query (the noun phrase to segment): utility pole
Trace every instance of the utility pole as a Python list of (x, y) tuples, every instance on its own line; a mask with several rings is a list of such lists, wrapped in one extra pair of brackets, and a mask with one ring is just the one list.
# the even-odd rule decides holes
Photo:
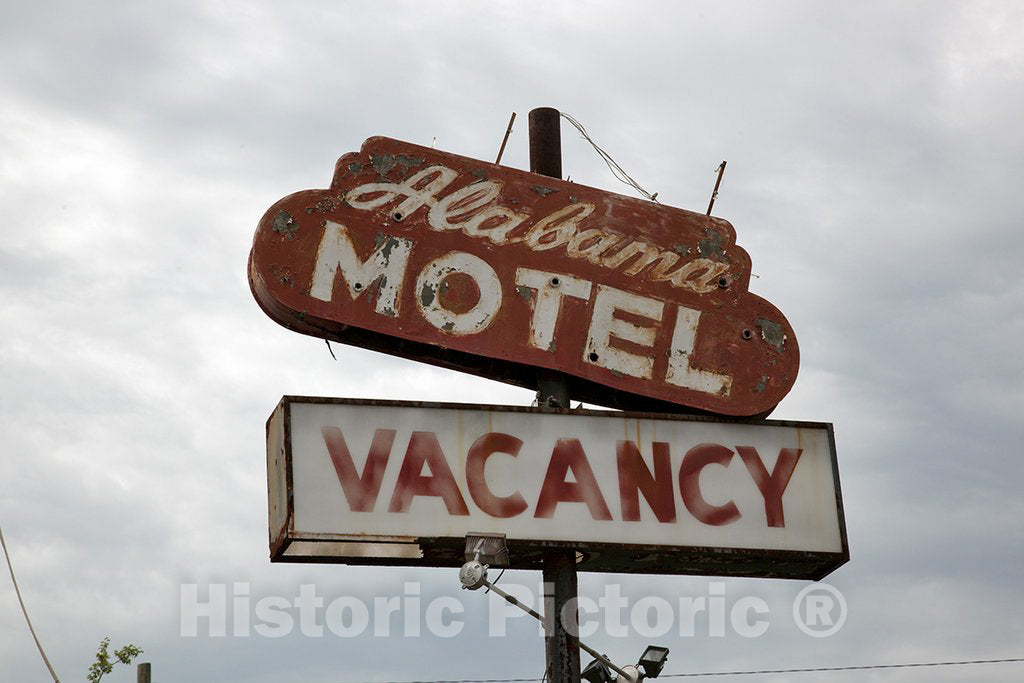
[[(545, 637), (548, 680), (552, 683), (577, 683), (580, 679), (580, 665), (579, 646), (573, 632), (578, 634), (578, 611), (574, 608), (564, 615), (568, 603), (575, 605), (578, 589), (576, 566), (576, 551), (571, 549), (546, 549), (543, 559), (543, 579), (545, 598), (545, 618), (548, 625)], [(532, 110), (529, 115), (530, 172), (561, 179), (562, 175), (560, 126), (560, 114), (557, 109), (546, 107)], [(570, 399), (566, 377), (557, 371), (539, 370), (537, 376), (538, 406), (568, 409)], [(573, 633), (566, 630), (568, 624)]]
[(141, 663), (137, 665), (137, 683), (151, 683), (151, 663)]

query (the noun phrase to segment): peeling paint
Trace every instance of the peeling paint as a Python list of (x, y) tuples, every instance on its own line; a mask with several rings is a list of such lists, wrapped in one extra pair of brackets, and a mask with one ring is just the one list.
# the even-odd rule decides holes
[(468, 173), (479, 180), (487, 180), (488, 177), (486, 171), (483, 169), (473, 169)]
[(305, 207), (305, 212), (311, 216), (314, 212), (328, 213), (337, 209), (339, 203), (339, 199), (332, 197), (325, 197), (312, 206)]
[(423, 306), (426, 307), (430, 306), (434, 301), (436, 293), (434, 289), (427, 285), (424, 285), (421, 290), (420, 295), (420, 300)]
[(351, 173), (356, 174), (362, 172), (363, 164), (357, 161), (358, 162), (353, 162), (349, 164), (347, 168)]
[(532, 190), (543, 197), (545, 197), (550, 194), (557, 192), (558, 191), (552, 188), (540, 185), (533, 185)]
[(371, 165), (374, 171), (381, 177), (386, 177), (388, 173), (396, 164), (396, 160), (394, 156), (389, 154), (371, 155)]
[(707, 237), (699, 241), (697, 245), (698, 252), (704, 256), (712, 258), (719, 261), (723, 260), (725, 253), (723, 247), (725, 243), (725, 236), (721, 233), (715, 230), (708, 228), (706, 232)]
[(762, 375), (757, 385), (755, 386), (754, 391), (758, 393), (762, 393), (766, 390), (768, 382), (770, 378), (766, 375)]
[(293, 239), (299, 227), (292, 216), (287, 211), (281, 210), (274, 218), (272, 222), (272, 227), (273, 231), (283, 235), (289, 239)]
[(412, 167), (422, 165), (424, 162), (424, 158), (403, 154), (399, 154), (394, 157), (396, 163), (401, 166), (407, 171)]
[(773, 321), (762, 318), (758, 318), (756, 322), (761, 327), (762, 335), (764, 341), (775, 348), (779, 353), (783, 353), (786, 338), (781, 324)]
[(528, 301), (532, 299), (534, 295), (534, 291), (532, 288), (524, 286), (517, 286), (516, 291), (519, 296)]

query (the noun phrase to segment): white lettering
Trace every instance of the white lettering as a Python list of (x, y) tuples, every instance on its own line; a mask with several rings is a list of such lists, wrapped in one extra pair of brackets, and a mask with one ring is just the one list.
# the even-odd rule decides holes
[(473, 214), (494, 201), (500, 195), (501, 185), (495, 182), (486, 181), (472, 184), (455, 191), (435, 202), (428, 215), (428, 221), (432, 228), (439, 231), (461, 229)]
[[(439, 330), (455, 335), (464, 335), (477, 333), (487, 328), (500, 308), (502, 299), (500, 282), (494, 269), (479, 257), (463, 252), (451, 252), (428, 263), (419, 274), (415, 288), (417, 304), (424, 318)], [(463, 312), (455, 312), (446, 307), (441, 299), (446, 286), (445, 279), (455, 273), (465, 274), (475, 282), (479, 292), (479, 299), (470, 309)]]
[(531, 318), (530, 337), (529, 341), (532, 346), (547, 351), (553, 351), (555, 346), (554, 339), (555, 326), (560, 315), (563, 296), (569, 296), (589, 301), (592, 287), (592, 282), (565, 275), (524, 268), (519, 268), (516, 272), (516, 285), (536, 290), (536, 294), (533, 298), (533, 314)]
[(732, 379), (731, 375), (715, 373), (711, 371), (696, 369), (691, 366), (691, 356), (695, 347), (697, 329), (702, 312), (679, 305), (672, 341), (666, 378), (667, 382), (677, 386), (707, 393), (728, 396), (731, 389)]
[(406, 266), (413, 244), (412, 240), (391, 236), (385, 236), (366, 260), (360, 260), (346, 226), (327, 220), (317, 254), (310, 290), (311, 296), (322, 301), (331, 302), (337, 272), (339, 268), (353, 301), (379, 281), (375, 307), (377, 313), (394, 317), (398, 315), (398, 299), (404, 279)]
[(653, 370), (653, 358), (649, 355), (642, 356), (612, 346), (609, 341), (613, 337), (645, 347), (653, 347), (657, 331), (656, 327), (641, 326), (614, 316), (617, 310), (660, 322), (664, 306), (662, 301), (633, 294), (607, 286), (598, 285), (587, 342), (583, 358), (586, 362), (634, 377), (650, 380)]
[(422, 170), (400, 183), (385, 182), (364, 184), (349, 191), (344, 197), (351, 207), (363, 210), (372, 210), (388, 204), (400, 196), (407, 198), (390, 214), (395, 221), (402, 221), (410, 217), (415, 211), (424, 206), (432, 206), (435, 200), (435, 195), (454, 181), (458, 176), (458, 172), (440, 165), (435, 165)]
[[(641, 275), (654, 282), (668, 281), (672, 286), (706, 295), (717, 290), (719, 278), (728, 272), (729, 265), (704, 258), (691, 259), (669, 272), (681, 259), (680, 252), (639, 241), (623, 242), (627, 238), (611, 229), (599, 228), (580, 229), (581, 224), (595, 212), (596, 205), (584, 202), (574, 202), (541, 217), (521, 236), (509, 236), (532, 216), (500, 204), (502, 185), (499, 181), (477, 180), (440, 198), (439, 194), (459, 178), (459, 172), (441, 165), (434, 165), (420, 171), (400, 183), (380, 182), (363, 184), (346, 192), (345, 201), (353, 208), (366, 211), (376, 210), (402, 198), (402, 202), (390, 212), (390, 218), (398, 223), (407, 220), (421, 208), (428, 207), (427, 223), (434, 231), (461, 230), (467, 235), (487, 239), (498, 245), (523, 242), (533, 251), (548, 251), (565, 245), (566, 254), (572, 258), (583, 259), (608, 269), (624, 267), (622, 273), (634, 277)], [(617, 246), (621, 247), (614, 254), (606, 253)]]
[(536, 223), (528, 232), (525, 237), (526, 244), (535, 251), (549, 250), (568, 243), (576, 233), (579, 223), (593, 212), (595, 208), (594, 204), (582, 203), (568, 205), (550, 214)]

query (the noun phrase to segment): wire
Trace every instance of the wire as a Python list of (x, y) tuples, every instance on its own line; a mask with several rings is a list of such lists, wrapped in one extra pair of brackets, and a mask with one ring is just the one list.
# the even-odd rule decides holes
[(17, 582), (15, 576), (9, 553), (2, 532), (0, 528), (0, 544), (6, 559), (12, 581), (17, 597), (30, 632), (41, 656), (49, 672), (55, 683), (60, 683), (59, 679), (52, 666), (38, 638), (31, 622)]
[[(748, 670), (662, 674), (659, 678), (729, 676), (824, 672), (851, 671), (952, 666), (961, 666), (1024, 662), (1024, 657), (1016, 658), (952, 661), (919, 662), (913, 663), (881, 664), (832, 667), (797, 668), (767, 670)], [(501, 678), (497, 679), (442, 679), (407, 681), (393, 681), (389, 683), (536, 683), (545, 679), (531, 678)]]
[[(505, 572), (506, 568), (502, 568), (502, 569), (498, 576), (492, 583), (492, 585), (496, 585), (500, 580)], [(489, 585), (485, 591), (485, 594), (489, 592), (490, 592), (491, 589)]]
[(632, 187), (642, 195), (649, 200), (657, 203), (657, 193), (651, 194), (642, 187), (604, 150), (594, 142), (585, 129), (582, 124), (570, 115), (564, 112), (559, 113), (564, 118), (579, 131), (580, 135), (592, 146), (606, 164), (614, 176), (621, 182)]
[(1005, 663), (1019, 663), (1024, 662), (1024, 658), (1008, 658), (1004, 659), (953, 661), (906, 663), (892, 664), (861, 665), (836, 667), (800, 668), (789, 669), (740, 671), (663, 674), (662, 677), (682, 677), (758, 675), (794, 673), (851, 671), (927, 667), (958, 666)]

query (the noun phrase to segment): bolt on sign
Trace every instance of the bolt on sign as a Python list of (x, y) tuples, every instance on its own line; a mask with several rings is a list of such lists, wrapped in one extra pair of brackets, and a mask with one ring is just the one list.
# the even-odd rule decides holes
[(466, 534), (505, 534), (513, 568), (540, 568), (545, 548), (566, 547), (579, 551), (578, 569), (588, 571), (718, 575), (820, 579), (849, 559), (831, 424), (776, 421), (746, 422), (728, 418), (600, 411), (554, 411), (532, 408), (283, 397), (267, 424), (271, 560), (275, 561), (455, 567), (463, 562)]
[(800, 361), (795, 333), (777, 307), (748, 291), (752, 263), (728, 221), (376, 136), (338, 161), (330, 188), (298, 192), (278, 201), (260, 220), (250, 257), (249, 280), (257, 301), (269, 316), (288, 329), (534, 388), (539, 368), (564, 372), (573, 398), (611, 407), (672, 412), (686, 409), (736, 416), (767, 415), (793, 386)]

